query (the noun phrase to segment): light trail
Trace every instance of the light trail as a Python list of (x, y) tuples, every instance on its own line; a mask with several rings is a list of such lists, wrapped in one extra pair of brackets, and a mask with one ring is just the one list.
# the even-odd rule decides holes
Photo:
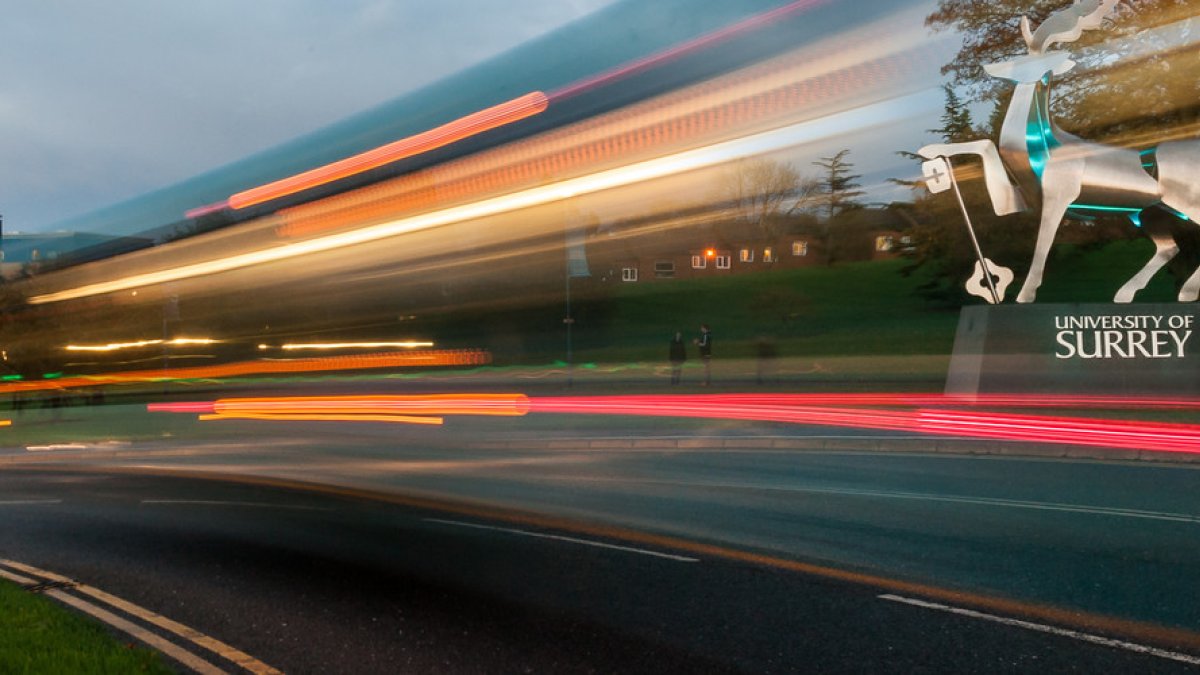
[(1023, 415), (941, 409), (889, 410), (866, 407), (845, 407), (834, 405), (802, 405), (771, 397), (757, 401), (753, 395), (744, 397), (708, 396), (630, 396), (530, 398), (530, 413), (598, 414), (765, 421), (797, 424), (912, 432), (920, 434), (1185, 453), (1200, 453), (1200, 425), (1113, 419)]
[[(400, 415), (417, 416), (480, 415), (521, 416), (530, 413), (612, 415), (766, 421), (792, 424), (897, 431), (945, 437), (958, 437), (1200, 454), (1200, 425), (1132, 420), (1017, 414), (925, 407), (940, 402), (976, 407), (981, 404), (939, 395), (881, 394), (749, 394), (529, 397), (519, 394), (442, 394), (405, 396), (399, 395), (222, 399), (212, 402), (150, 403), (149, 412), (201, 413), (204, 420), (237, 415), (253, 419), (329, 421), (390, 421), (370, 418)], [(1090, 400), (1086, 397), (1053, 397), (1033, 402), (1035, 406), (1055, 402)], [(1020, 402), (1019, 396), (984, 398), (992, 403)]]
[(159, 345), (206, 345), (215, 344), (220, 341), (209, 338), (176, 338), (171, 340), (151, 339), (120, 343), (109, 343), (101, 345), (67, 345), (64, 349), (68, 351), (80, 351), (105, 352)]
[(528, 412), (529, 400), (522, 394), (432, 394), (428, 395), (384, 395), (362, 396), (229, 398), (208, 402), (177, 402), (148, 404), (147, 412), (199, 413), (199, 420), (208, 421), (238, 419), (267, 421), (374, 422), (441, 425), (447, 415), (501, 416), (522, 416)]
[(546, 110), (549, 102), (543, 92), (532, 92), (514, 99), (470, 114), (434, 128), (332, 163), (232, 195), (227, 201), (200, 207), (187, 212), (187, 217), (194, 218), (226, 208), (241, 209), (276, 199), (367, 171), (394, 162), (443, 147), (464, 139), (538, 114)]
[(762, 13), (643, 58), (620, 65), (610, 70), (574, 83), (553, 92), (548, 96), (553, 103), (651, 69), (769, 25), (795, 14), (826, 4), (830, 0), (795, 0), (787, 5)]
[[(356, 348), (384, 348), (388, 347), (411, 348), (433, 347), (434, 343), (430, 341), (396, 341), (394, 342), (350, 342), (328, 343), (291, 343), (280, 345), (279, 349), (288, 350), (304, 350), (308, 349), (321, 350)], [(267, 345), (260, 345), (259, 349), (267, 347)]]
[(485, 218), (601, 191), (638, 184), (681, 173), (720, 165), (856, 130), (885, 126), (897, 120), (932, 111), (933, 107), (927, 95), (919, 92), (813, 120), (663, 157), (442, 210), (399, 219), (354, 230), (163, 270), (138, 274), (30, 297), (29, 302), (35, 305), (93, 296), (224, 272), (372, 242), (391, 237), (455, 223)]
[(120, 384), (202, 379), (215, 379), (254, 375), (320, 372), (385, 368), (420, 368), (488, 364), (492, 356), (485, 350), (418, 350), (414, 351), (294, 359), (241, 361), (218, 365), (127, 371), (93, 375), (64, 377), (51, 380), (0, 383), (0, 394), (54, 389), (58, 390), (107, 384)]

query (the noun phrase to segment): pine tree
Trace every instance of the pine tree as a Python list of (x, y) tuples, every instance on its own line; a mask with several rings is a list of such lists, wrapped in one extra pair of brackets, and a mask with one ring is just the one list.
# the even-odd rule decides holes
[(823, 170), (819, 182), (820, 191), (823, 195), (826, 203), (826, 217), (830, 222), (849, 209), (861, 208), (862, 204), (856, 200), (866, 193), (856, 188), (862, 187), (856, 181), (862, 176), (850, 173), (855, 165), (845, 159), (850, 150), (844, 149), (830, 157), (823, 157), (812, 163)]
[(947, 84), (942, 86), (945, 94), (945, 105), (941, 120), (941, 127), (927, 131), (941, 135), (945, 143), (956, 143), (977, 140), (977, 133), (973, 126), (969, 109), (951, 85)]

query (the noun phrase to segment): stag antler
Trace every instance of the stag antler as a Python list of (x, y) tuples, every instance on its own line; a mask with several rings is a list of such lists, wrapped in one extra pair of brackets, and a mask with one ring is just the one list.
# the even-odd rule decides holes
[(1095, 29), (1100, 27), (1105, 16), (1115, 8), (1119, 0), (1076, 0), (1072, 6), (1051, 14), (1035, 31), (1030, 31), (1030, 23), (1027, 17), (1022, 17), (1021, 28), (1025, 41), (1031, 54), (1042, 54), (1054, 44), (1072, 42), (1078, 39), (1084, 30)]

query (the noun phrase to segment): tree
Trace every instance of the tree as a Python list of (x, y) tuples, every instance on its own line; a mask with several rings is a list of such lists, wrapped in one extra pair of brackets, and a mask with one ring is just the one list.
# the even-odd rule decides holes
[[(1190, 17), (1195, 12), (1192, 0), (1121, 0), (1100, 30), (1085, 30), (1078, 40), (1058, 48), (1069, 50), (1079, 66), (1055, 81), (1055, 112), (1065, 129), (1099, 141), (1142, 132), (1151, 127), (1161, 129), (1191, 124), (1200, 120), (1200, 63), (1193, 50), (1179, 47), (1189, 44)], [(1018, 25), (1022, 16), (1028, 16), (1034, 28), (1054, 12), (1069, 6), (1071, 0), (939, 0), (936, 10), (926, 17), (926, 26), (938, 31), (953, 30), (964, 36), (961, 49), (941, 70), (951, 76), (951, 84), (965, 92), (970, 101), (990, 101), (999, 107), (1005, 104), (1011, 84), (985, 75), (982, 65), (1009, 60), (1028, 53)]]
[(803, 176), (791, 164), (768, 160), (740, 160), (722, 179), (721, 198), (729, 206), (734, 222), (754, 227), (764, 240), (772, 240), (783, 233), (784, 221), (798, 211), (805, 208), (819, 188), (817, 180)]
[(855, 165), (845, 159), (850, 149), (844, 149), (830, 157), (823, 157), (812, 163), (823, 170), (817, 184), (826, 206), (826, 219), (832, 221), (847, 210), (862, 207), (856, 199), (866, 193), (858, 189), (861, 185), (855, 181), (862, 176), (850, 173)]
[(819, 200), (823, 204), (824, 216), (818, 235), (821, 241), (823, 253), (828, 264), (837, 261), (840, 248), (837, 241), (837, 232), (846, 213), (863, 207), (858, 198), (865, 194), (857, 180), (862, 176), (852, 173), (853, 164), (845, 159), (851, 150), (844, 149), (829, 157), (823, 157), (812, 163), (822, 169), (818, 180)]
[(965, 101), (962, 100), (951, 85), (945, 83), (943, 90), (945, 97), (944, 110), (941, 119), (941, 127), (927, 131), (941, 135), (945, 142), (950, 143), (969, 142), (978, 138), (978, 133), (973, 126), (970, 111)]

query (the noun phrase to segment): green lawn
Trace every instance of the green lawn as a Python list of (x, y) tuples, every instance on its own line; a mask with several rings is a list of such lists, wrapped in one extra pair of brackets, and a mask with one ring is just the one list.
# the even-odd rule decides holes
[[(690, 341), (702, 321), (712, 325), (720, 357), (753, 357), (759, 336), (772, 340), (781, 356), (814, 357), (851, 357), (949, 354), (952, 350), (959, 311), (935, 306), (918, 294), (918, 287), (926, 280), (921, 271), (907, 276), (901, 273), (909, 261), (887, 260), (684, 280), (623, 284), (617, 288), (614, 315), (608, 320), (606, 346), (581, 350), (579, 359), (603, 362), (662, 360), (671, 334), (680, 329)], [(1111, 303), (1116, 290), (1148, 260), (1155, 250), (1148, 239), (1138, 239), (1085, 248), (1063, 245), (1056, 248), (1037, 299), (1039, 303)], [(1164, 270), (1138, 295), (1137, 302), (1174, 302), (1176, 284)], [(1008, 291), (1007, 303), (1013, 303), (1021, 278)]]
[(621, 285), (609, 331), (613, 339), (612, 346), (580, 356), (600, 361), (661, 359), (670, 336), (678, 329), (689, 339), (697, 335), (700, 322), (711, 324), (721, 357), (754, 357), (757, 339), (764, 337), (774, 343), (780, 356), (851, 356), (913, 354), (945, 354), (951, 350), (958, 312), (933, 309), (914, 292), (921, 279), (902, 275), (903, 260), (843, 264), (703, 279)]
[(0, 580), (0, 674), (55, 674), (172, 673), (158, 654), (140, 646), (133, 646), (116, 639), (100, 624), (21, 589), (12, 583)]

